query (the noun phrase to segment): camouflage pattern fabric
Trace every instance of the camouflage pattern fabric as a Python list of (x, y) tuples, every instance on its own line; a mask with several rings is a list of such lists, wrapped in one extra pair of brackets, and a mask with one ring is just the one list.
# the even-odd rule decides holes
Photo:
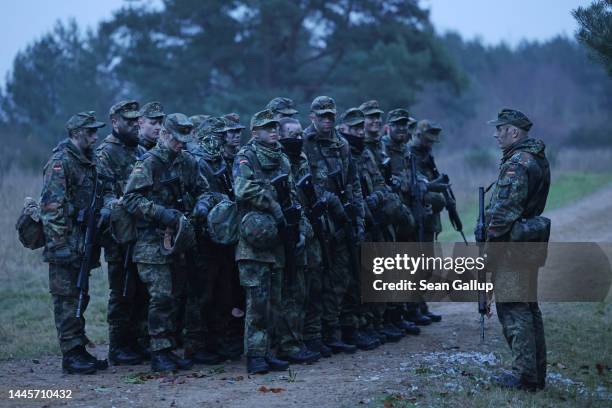
[[(44, 260), (49, 263), (49, 289), (53, 298), (55, 322), (62, 354), (77, 346), (87, 344), (88, 340), (85, 335), (85, 318), (75, 318), (79, 292), (76, 287), (80, 258), (83, 254), (84, 230), (77, 219), (80, 210), (89, 206), (96, 177), (96, 170), (93, 161), (83, 155), (67, 138), (53, 150), (53, 155), (45, 166), (43, 185), (40, 202), (40, 216), (45, 234), (46, 243), (43, 254)], [(93, 267), (99, 266), (95, 253)], [(85, 302), (83, 311), (87, 307)]]
[[(504, 150), (498, 179), (490, 193), (490, 200), (485, 211), (487, 226), (487, 241), (509, 241), (511, 227), (518, 218), (530, 218), (541, 215), (545, 207), (550, 184), (550, 169), (545, 154), (545, 144), (540, 140), (525, 137)], [(542, 317), (537, 302), (527, 303), (497, 302), (496, 306), (499, 320), (502, 326), (504, 335), (510, 347), (512, 354), (514, 372), (527, 382), (544, 384), (546, 373), (546, 355), (545, 338)], [(537, 279), (537, 271), (519, 271)], [(501, 276), (494, 276), (494, 279), (501, 279)]]
[(278, 319), (276, 313), (280, 310), (282, 278), (282, 269), (275, 267), (270, 263), (246, 260), (238, 261), (241, 285), (245, 288), (246, 296), (246, 302), (244, 336), (244, 350), (247, 357), (264, 357), (269, 353), (276, 330)]
[[(351, 158), (348, 142), (334, 130), (328, 135), (319, 134), (311, 124), (304, 132), (304, 151), (308, 159), (315, 189), (318, 195), (334, 191), (327, 176), (330, 171), (340, 170), (342, 174), (342, 179), (345, 183), (344, 187), (358, 214), (358, 226), (364, 228), (363, 213), (363, 200), (358, 176)], [(334, 240), (333, 256), (331, 260), (330, 270), (323, 274), (321, 304), (322, 302), (322, 329), (324, 337), (337, 336), (340, 325), (351, 327), (357, 327), (358, 323), (355, 318), (359, 302), (357, 285), (354, 279), (354, 272), (350, 271), (348, 250), (343, 238)], [(335, 110), (335, 105), (323, 96), (314, 100), (312, 110), (322, 111)], [(341, 235), (340, 228), (330, 223), (332, 229), (331, 233), (336, 235), (336, 231)]]

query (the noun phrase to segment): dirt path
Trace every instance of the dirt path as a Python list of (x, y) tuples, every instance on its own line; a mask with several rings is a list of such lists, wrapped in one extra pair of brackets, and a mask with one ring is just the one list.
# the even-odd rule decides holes
[[(413, 390), (418, 396), (418, 387), (413, 384), (415, 366), (427, 368), (432, 362), (431, 358), (476, 359), (486, 361), (494, 356), (489, 352), (503, 350), (505, 346), (497, 320), (493, 318), (486, 322), (486, 344), (479, 344), (479, 320), (474, 303), (446, 303), (433, 305), (432, 309), (444, 316), (442, 322), (423, 328), (421, 335), (408, 337), (395, 344), (387, 344), (374, 351), (335, 356), (310, 366), (293, 366), (291, 372), (275, 373), (262, 376), (249, 377), (245, 374), (244, 361), (211, 368), (203, 366), (176, 376), (147, 378), (148, 366), (140, 366), (131, 368), (113, 367), (98, 375), (80, 377), (61, 374), (59, 369), (60, 359), (55, 355), (32, 360), (4, 362), (0, 367), (0, 406), (71, 406), (122, 407), (126, 406), (185, 407), (198, 406), (229, 407), (350, 406), (367, 403), (382, 392)], [(596, 193), (572, 205), (546, 214), (553, 219), (553, 236), (555, 241), (612, 241), (612, 221), (608, 215), (612, 210), (612, 187)], [(72, 400), (54, 400), (20, 401), (7, 399), (9, 389), (72, 389)], [(106, 348), (101, 346), (92, 351), (100, 357), (105, 356)], [(279, 392), (263, 392), (263, 387), (274, 390)]]

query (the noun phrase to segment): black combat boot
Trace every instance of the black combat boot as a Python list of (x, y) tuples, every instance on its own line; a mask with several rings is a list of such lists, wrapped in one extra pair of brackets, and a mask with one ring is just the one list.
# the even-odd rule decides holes
[(97, 371), (95, 358), (90, 358), (86, 352), (84, 346), (78, 346), (65, 353), (62, 359), (62, 366), (63, 372), (70, 374), (92, 374)]
[(361, 350), (372, 350), (378, 347), (380, 344), (377, 340), (373, 339), (368, 336), (364, 335), (362, 332), (355, 328), (350, 327), (350, 328), (343, 328), (342, 340), (346, 343), (354, 346)]
[(381, 328), (375, 329), (377, 328), (375, 328), (370, 327), (363, 330), (366, 335), (378, 341), (380, 345), (386, 344), (385, 343), (389, 340), (385, 334), (380, 330)]
[(543, 385), (539, 383), (528, 382), (521, 379), (521, 377), (511, 373), (505, 373), (501, 375), (493, 378), (493, 382), (499, 386), (503, 388), (528, 391), (529, 392), (535, 392), (539, 390), (543, 389)]
[(420, 333), (420, 328), (413, 323), (413, 322), (402, 319), (404, 318), (399, 318), (401, 319), (392, 322), (391, 324), (395, 327), (400, 330), (403, 330), (406, 334), (413, 335), (419, 335)]
[(415, 307), (413, 308), (409, 308), (406, 312), (405, 316), (406, 320), (410, 321), (417, 325), (421, 326), (425, 326), (431, 324), (432, 322), (430, 318), (422, 314), (419, 307)]
[(151, 354), (151, 367), (152, 371), (158, 372), (169, 371), (177, 371), (179, 368), (171, 355), (170, 349), (165, 349), (158, 351), (153, 351)]
[(190, 353), (186, 353), (186, 357), (192, 360), (195, 364), (214, 365), (218, 364), (222, 361), (220, 356), (214, 353), (208, 351), (204, 349), (199, 349)]
[(247, 370), (248, 374), (266, 374), (270, 369), (264, 357), (247, 357)]
[(421, 302), (419, 306), (420, 306), (420, 310), (422, 314), (429, 318), (432, 322), (439, 322), (442, 320), (442, 316), (434, 313), (429, 310), (427, 305), (426, 302)]
[(323, 339), (323, 344), (326, 346), (335, 354), (342, 352), (348, 354), (352, 354), (357, 351), (357, 347), (353, 345), (348, 344), (343, 341), (339, 339), (334, 335), (329, 336)]
[(151, 348), (142, 346), (140, 343), (136, 342), (135, 341), (133, 345), (132, 343), (131, 349), (135, 352), (140, 355), (143, 361), (147, 361), (151, 359), (151, 354), (150, 349)]
[(317, 361), (321, 358), (321, 354), (318, 352), (312, 351), (304, 346), (300, 350), (290, 353), (285, 356), (289, 363), (294, 364), (311, 364)]
[(97, 358), (88, 352), (86, 348), (84, 348), (84, 352), (86, 357), (91, 361), (93, 361), (97, 370), (106, 370), (108, 367), (108, 362), (106, 359), (102, 360), (97, 359)]
[(400, 341), (404, 336), (405, 338), (405, 333), (397, 328), (393, 325), (389, 323), (390, 324), (386, 324), (381, 328), (378, 331), (387, 337), (388, 342), (396, 342)]
[(142, 364), (143, 360), (143, 356), (140, 354), (134, 351), (129, 347), (126, 346), (122, 347), (115, 346), (109, 348), (108, 357), (109, 362), (113, 365), (137, 365)]
[(288, 369), (289, 367), (289, 362), (285, 360), (282, 360), (277, 357), (273, 353), (269, 353), (265, 358), (265, 362), (268, 364), (269, 370), (274, 371), (284, 371)]
[(169, 356), (180, 370), (188, 370), (192, 368), (194, 363), (191, 359), (187, 358), (182, 358), (178, 356), (178, 355), (171, 351), (167, 351)]
[(310, 340), (306, 340), (305, 343), (307, 349), (313, 352), (319, 352), (322, 357), (327, 358), (331, 357), (332, 353), (331, 349), (324, 344), (323, 343), (321, 339), (314, 339)]

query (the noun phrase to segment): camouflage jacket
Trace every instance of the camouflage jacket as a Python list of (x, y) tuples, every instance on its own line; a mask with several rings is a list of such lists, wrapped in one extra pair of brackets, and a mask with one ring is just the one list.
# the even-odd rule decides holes
[[(98, 210), (101, 206), (101, 187), (103, 182), (96, 174), (96, 168), (94, 162), (82, 154), (69, 139), (65, 139), (54, 148), (52, 156), (44, 167), (44, 178), (40, 204), (40, 215), (43, 227), (46, 243), (43, 255), (44, 261), (53, 263), (56, 261), (53, 255), (54, 250), (61, 247), (68, 247), (71, 256), (67, 263), (77, 262), (79, 257), (83, 254), (84, 247), (86, 210), (91, 202), (94, 185), (97, 181), (100, 194)], [(99, 266), (96, 260), (95, 266)]]
[[(99, 173), (104, 175), (107, 181), (104, 185), (103, 192), (104, 206), (110, 206), (113, 201), (117, 200), (123, 196), (126, 184), (135, 163), (138, 159), (145, 151), (143, 147), (139, 145), (132, 147), (126, 145), (114, 135), (110, 133), (102, 142), (96, 150), (96, 162)], [(118, 262), (123, 261), (121, 248), (113, 240), (107, 233), (103, 241), (105, 249), (105, 258), (107, 262)]]
[[(211, 149), (208, 144), (200, 140), (199, 142), (188, 144), (188, 149), (197, 161), (199, 170), (208, 183), (210, 191), (199, 199), (209, 211), (219, 202), (224, 195), (233, 200), (233, 180), (231, 176), (231, 169), (229, 169), (220, 151), (216, 149)], [(230, 252), (231, 261), (233, 262), (233, 254), (234, 250), (233, 246), (228, 246), (215, 243), (208, 237), (204, 230), (206, 220), (193, 220), (195, 225), (198, 244), (198, 255), (210, 258), (226, 258)]]
[[(438, 170), (435, 166), (430, 150), (417, 147), (410, 142), (408, 146), (410, 154), (416, 156), (416, 165), (418, 173), (429, 181), (436, 179)], [(437, 234), (442, 231), (442, 226), (440, 212), (442, 211), (443, 205), (438, 210), (429, 215), (425, 219), (425, 230)], [(427, 192), (425, 195), (425, 201), (427, 205), (433, 202), (445, 203), (444, 197), (442, 193)]]
[(348, 142), (335, 130), (332, 130), (331, 137), (319, 135), (312, 124), (304, 130), (304, 148), (310, 167), (310, 171), (316, 191), (319, 196), (328, 191), (335, 194), (335, 190), (330, 179), (327, 177), (329, 173), (340, 170), (342, 176), (343, 186), (346, 192), (349, 201), (356, 208), (357, 214), (357, 222), (363, 229), (364, 225), (364, 217), (363, 198), (361, 190), (360, 181), (356, 169), (355, 164), (352, 159)]
[(486, 210), (487, 230), (487, 240), (505, 240), (515, 221), (521, 218), (529, 218), (540, 215), (544, 210), (550, 185), (550, 170), (548, 161), (545, 155), (545, 145), (541, 140), (526, 138), (515, 143), (504, 150), (498, 178), (493, 187)]
[(133, 262), (156, 264), (166, 264), (174, 261), (171, 257), (163, 256), (160, 251), (160, 244), (164, 231), (154, 216), (159, 206), (178, 210), (186, 214), (190, 213), (196, 202), (209, 190), (209, 185), (199, 170), (196, 160), (190, 153), (183, 151), (174, 157), (168, 149), (158, 145), (143, 155), (136, 163), (128, 180), (124, 197), (125, 209), (137, 219), (137, 239), (134, 245), (133, 256)]
[[(312, 228), (306, 218), (303, 219), (309, 224), (304, 226), (304, 229), (308, 231), (305, 249), (305, 259), (298, 259), (298, 265), (306, 264), (310, 267), (318, 267), (322, 262), (322, 258), (320, 244), (314, 236), (314, 232), (311, 232)], [(299, 157), (288, 156), (291, 167), (291, 171), (294, 181), (298, 181), (310, 173), (309, 164), (306, 155), (302, 152)], [(307, 200), (301, 191), (296, 188), (297, 198), (303, 208), (306, 207)]]
[(365, 149), (371, 152), (374, 158), (377, 165), (380, 168), (382, 164), (387, 157), (387, 154), (385, 150), (384, 145), (381, 139), (382, 138), (376, 139), (365, 138), (364, 143)]
[[(282, 174), (288, 174), (292, 200), (296, 203), (297, 197), (294, 182), (288, 157), (282, 151), (279, 142), (272, 149), (254, 140), (250, 142), (243, 146), (235, 157), (233, 172), (236, 201), (240, 210), (241, 218), (249, 212), (254, 210), (266, 213), (271, 213), (273, 206), (280, 205), (275, 188), (270, 181), (275, 177)], [(241, 231), (240, 237), (236, 251), (236, 260), (253, 260), (263, 262), (272, 263), (277, 267), (282, 267), (284, 263), (284, 248), (280, 241), (268, 249), (261, 249), (255, 248), (248, 243)], [(267, 152), (274, 151), (272, 155)]]

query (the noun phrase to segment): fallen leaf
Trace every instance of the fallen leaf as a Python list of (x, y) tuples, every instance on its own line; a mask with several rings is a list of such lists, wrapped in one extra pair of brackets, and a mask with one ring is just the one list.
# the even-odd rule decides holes
[(270, 392), (275, 393), (279, 393), (286, 390), (284, 388), (276, 387), (271, 387), (269, 388), (263, 385), (258, 388), (259, 393), (260, 392), (266, 393)]

